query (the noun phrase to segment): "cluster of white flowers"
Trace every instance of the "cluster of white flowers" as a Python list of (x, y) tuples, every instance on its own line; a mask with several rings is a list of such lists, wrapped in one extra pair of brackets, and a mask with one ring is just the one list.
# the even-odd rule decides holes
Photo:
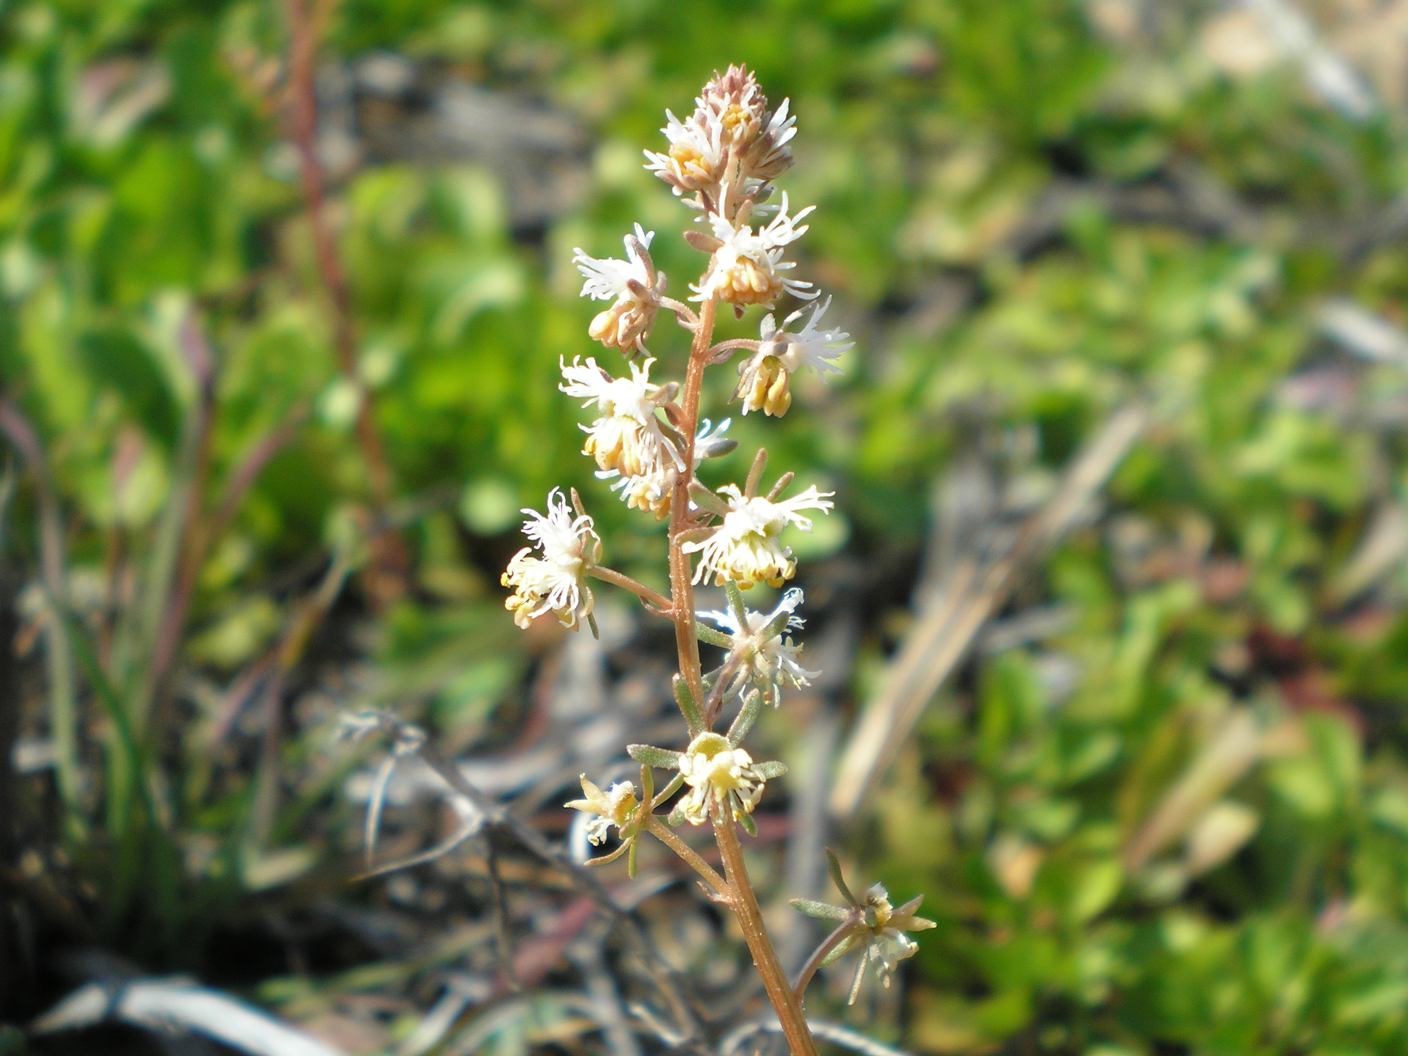
[(674, 463), (679, 457), (665, 436), (656, 412), (661, 403), (668, 400), (669, 391), (650, 382), (649, 375), (652, 359), (630, 364), (630, 377), (615, 378), (589, 357), (583, 365), (577, 357), (571, 364), (559, 362), (564, 381), (559, 387), (564, 394), (585, 400), (584, 406), (595, 406), (600, 414), (592, 424), (581, 428), (588, 435), (582, 452), (594, 459), (601, 471), (616, 471), (625, 476), (638, 476), (658, 472), (667, 460)]
[[(695, 475), (699, 463), (731, 451), (734, 443), (698, 414), (704, 370), (745, 349), (734, 393), (744, 413), (784, 416), (792, 402), (791, 377), (805, 367), (830, 376), (853, 344), (847, 332), (821, 325), (830, 304), (810, 282), (797, 278), (787, 251), (807, 232), (812, 205), (793, 211), (785, 192), (774, 202), (772, 182), (791, 165), (795, 123), (786, 100), (773, 111), (751, 72), (733, 65), (706, 84), (686, 119), (666, 111), (665, 151), (646, 151), (647, 167), (699, 214), (684, 240), (708, 258), (690, 298), (700, 309), (665, 295), (666, 280), (649, 253), (655, 235), (637, 223), (624, 240), (624, 258), (594, 258), (578, 247), (572, 259), (582, 278), (581, 296), (606, 303), (587, 326), (590, 338), (623, 354), (626, 370), (619, 377), (590, 358), (560, 359), (560, 391), (592, 410), (582, 450), (628, 506), (671, 519), (671, 596), (598, 564), (602, 548), (591, 518), (556, 489), (549, 494), (546, 515), (528, 509), (523, 531), (532, 545), (515, 553), (501, 579), (512, 591), (505, 604), (521, 627), (550, 612), (570, 630), (593, 621), (588, 575), (622, 586), (676, 625), (681, 661), (674, 691), (691, 739), (684, 751), (634, 744), (627, 751), (641, 766), (640, 785), (619, 781), (604, 789), (581, 775), (582, 797), (565, 805), (581, 813), (574, 836), (598, 847), (616, 831), (621, 846), (591, 862), (600, 865), (625, 855), (632, 876), (639, 837), (653, 832), (727, 896), (735, 876), (724, 879), (662, 828), (655, 811), (683, 788), (666, 821), (715, 825), (723, 849), (735, 822), (749, 833), (767, 781), (786, 772), (781, 762), (755, 760), (742, 745), (766, 702), (779, 707), (784, 688), (803, 688), (820, 674), (801, 663), (802, 591), (791, 588), (773, 608), (747, 609), (741, 592), (762, 583), (779, 589), (796, 575), (797, 561), (782, 538), (786, 529), (812, 530), (811, 512), (830, 513), (834, 495), (813, 485), (784, 500), (791, 473), (759, 495), (767, 452), (759, 451), (744, 484), (709, 489)], [(895, 910), (878, 884), (861, 902), (839, 881), (847, 906), (807, 903), (813, 914), (842, 922), (848, 930), (834, 954), (865, 944), (859, 977), (873, 964), (886, 985), (896, 965), (917, 948), (906, 932), (933, 926), (915, 914), (918, 898)], [(685, 384), (654, 382), (648, 340), (662, 309), (693, 336)], [(740, 319), (749, 305), (770, 308), (784, 297), (813, 302), (782, 316), (768, 312), (756, 338), (713, 342), (715, 315), (726, 303)], [(727, 609), (693, 613), (690, 586), (707, 583), (726, 588)], [(725, 650), (724, 662), (710, 671), (701, 670), (695, 639)], [(739, 704), (726, 734), (714, 730), (722, 711)], [(674, 774), (656, 797), (653, 773), (659, 768)]]
[(599, 468), (598, 476), (614, 480), (628, 506), (653, 512), (659, 519), (668, 514), (672, 493), (683, 460), (674, 439), (668, 436), (656, 410), (670, 401), (674, 389), (655, 385), (648, 380), (652, 359), (630, 364), (630, 377), (615, 378), (589, 358), (584, 362), (560, 363), (564, 381), (559, 387), (565, 394), (585, 400), (584, 406), (595, 406), (599, 414), (591, 424), (582, 427), (587, 436), (582, 452), (595, 460)]
[(755, 354), (739, 366), (740, 379), (736, 395), (743, 403), (743, 415), (758, 409), (771, 416), (781, 417), (791, 405), (790, 376), (803, 367), (810, 367), (823, 376), (840, 371), (834, 360), (855, 346), (847, 333), (838, 329), (822, 329), (817, 324), (832, 302), (829, 297), (824, 301), (810, 306), (810, 314), (802, 327), (794, 332), (788, 329), (808, 309), (799, 309), (786, 317), (780, 329), (773, 314), (766, 316), (761, 324), (759, 348)]
[(689, 240), (694, 247), (711, 254), (709, 266), (701, 283), (693, 287), (696, 301), (715, 299), (740, 307), (747, 305), (772, 305), (783, 293), (809, 300), (817, 295), (810, 282), (786, 277), (797, 264), (783, 259), (785, 248), (805, 234), (809, 227), (801, 223), (816, 207), (809, 206), (789, 216), (789, 200), (784, 192), (781, 204), (770, 221), (756, 229), (741, 219), (731, 220), (719, 215), (710, 215), (712, 236), (694, 230)]
[(676, 196), (695, 195), (694, 205), (712, 211), (728, 213), (728, 198), (759, 201), (765, 196), (768, 184), (793, 164), (789, 143), (797, 132), (787, 99), (772, 113), (752, 73), (739, 66), (731, 66), (722, 74), (716, 74), (696, 100), (695, 110), (683, 121), (667, 110), (667, 125), (661, 130), (669, 144), (666, 152), (645, 151), (648, 169), (670, 185)]

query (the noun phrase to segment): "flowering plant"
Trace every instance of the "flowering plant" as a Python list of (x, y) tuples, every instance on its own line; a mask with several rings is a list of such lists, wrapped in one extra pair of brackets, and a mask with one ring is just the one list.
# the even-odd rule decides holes
[[(904, 932), (932, 925), (914, 916), (917, 899), (894, 910), (883, 888), (873, 887), (863, 903), (847, 894), (847, 907), (801, 902), (800, 908), (841, 923), (793, 983), (783, 973), (750, 881), (736, 829), (756, 833), (753, 817), (769, 783), (787, 771), (779, 761), (756, 761), (743, 744), (765, 704), (779, 707), (784, 688), (804, 686), (819, 673), (801, 665), (802, 591), (792, 588), (771, 611), (749, 609), (743, 595), (761, 582), (778, 589), (796, 576), (797, 562), (785, 539), (790, 530), (811, 531), (811, 513), (829, 514), (834, 496), (813, 484), (785, 499), (791, 472), (760, 492), (767, 457), (760, 449), (744, 482), (710, 487), (697, 476), (702, 462), (734, 446), (699, 416), (704, 371), (744, 352), (734, 397), (749, 411), (781, 418), (791, 406), (790, 375), (807, 366), (826, 376), (852, 344), (844, 331), (820, 327), (828, 306), (812, 283), (796, 278), (789, 248), (806, 233), (812, 206), (792, 211), (786, 193), (772, 205), (773, 181), (791, 165), (795, 121), (786, 102), (773, 111), (750, 71), (734, 65), (707, 84), (684, 120), (667, 111), (667, 151), (646, 151), (647, 167), (698, 215), (683, 237), (707, 258), (688, 303), (670, 297), (648, 251), (656, 235), (637, 224), (624, 241), (626, 259), (598, 259), (577, 248), (574, 261), (583, 278), (582, 296), (611, 303), (590, 321), (589, 336), (626, 357), (626, 374), (614, 374), (591, 358), (561, 361), (561, 391), (594, 412), (582, 450), (628, 506), (668, 519), (669, 595), (663, 594), (601, 563), (602, 544), (574, 491), (571, 509), (559, 490), (549, 494), (546, 516), (528, 509), (524, 532), (535, 546), (516, 553), (502, 579), (512, 591), (506, 603), (520, 627), (549, 612), (570, 629), (593, 623), (590, 578), (624, 588), (674, 625), (679, 667), (673, 691), (686, 727), (683, 749), (631, 744), (627, 751), (641, 767), (641, 795), (632, 781), (603, 789), (582, 775), (583, 797), (565, 805), (582, 813), (589, 843), (600, 846), (616, 830), (620, 846), (592, 865), (626, 856), (633, 874), (636, 846), (645, 833), (665, 844), (699, 874), (712, 897), (735, 913), (790, 1048), (797, 1055), (817, 1052), (801, 1006), (805, 988), (818, 967), (854, 948), (863, 950), (852, 994), (871, 963), (886, 983), (898, 962), (917, 948)], [(692, 338), (682, 382), (651, 379), (658, 361), (646, 344), (663, 310)], [(713, 341), (717, 311), (729, 304), (740, 319), (753, 305), (771, 310), (785, 296), (811, 302), (782, 319), (770, 311), (761, 321), (758, 339)], [(722, 876), (673, 830), (680, 824), (711, 827), (723, 866)], [(693, 587), (706, 583), (724, 588), (727, 609), (696, 612)], [(725, 651), (723, 662), (706, 672), (699, 657), (701, 640)], [(737, 708), (725, 733), (716, 728), (727, 709)], [(670, 775), (657, 793), (654, 770)]]

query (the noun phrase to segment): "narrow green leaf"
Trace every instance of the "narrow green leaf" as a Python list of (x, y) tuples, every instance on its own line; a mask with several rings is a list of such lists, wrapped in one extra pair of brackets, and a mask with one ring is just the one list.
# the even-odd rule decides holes
[(856, 947), (863, 935), (858, 931), (844, 939), (824, 957), (820, 963), (820, 967), (826, 967), (836, 962)]
[(651, 801), (650, 808), (652, 812), (669, 800), (684, 784), (683, 774), (676, 773)]
[(676, 702), (687, 724), (691, 738), (703, 730), (704, 724), (697, 702), (686, 681), (681, 675), (677, 674), (673, 677), (672, 686)]
[(768, 460), (768, 454), (765, 448), (759, 448), (746, 478), (744, 491), (745, 495), (752, 496), (757, 494), (757, 490)]
[(763, 698), (761, 693), (755, 690), (745, 695), (742, 708), (728, 730), (727, 738), (731, 745), (737, 747), (751, 730), (761, 710)]
[(733, 638), (724, 632), (700, 622), (695, 622), (696, 633), (699, 640), (722, 649), (731, 650), (733, 645)]
[(696, 481), (690, 484), (689, 491), (690, 497), (699, 508), (718, 517), (724, 517), (730, 512), (730, 508), (721, 498), (708, 488)]
[[(165, 835), (161, 812), (149, 781), (153, 768), (134, 735), (127, 705), (109, 681), (76, 618), (71, 612), (63, 611), (61, 615), (64, 629), (80, 663), (112, 722), (116, 743), (112, 752), (125, 763), (130, 787), (123, 790), (124, 796), (134, 791), (148, 821), (154, 830)], [(109, 788), (109, 795), (116, 794)]]
[(746, 604), (741, 591), (737, 584), (731, 581), (725, 581), (724, 588), (730, 609), (736, 625), (742, 633), (747, 633), (749, 627)]
[(861, 902), (854, 896), (846, 884), (842, 872), (837, 856), (832, 848), (826, 848), (826, 854), (830, 876), (846, 902), (853, 906), (860, 906)]
[(681, 757), (680, 752), (642, 744), (632, 744), (627, 746), (628, 753), (633, 760), (644, 765), (665, 769), (678, 769), (679, 761)]
[(789, 899), (790, 904), (799, 911), (813, 918), (840, 921), (846, 920), (852, 915), (852, 911), (847, 907), (837, 906), (823, 902), (799, 898)]
[(582, 864), (588, 867), (594, 868), (613, 863), (629, 851), (634, 845), (634, 841), (627, 841), (606, 855), (589, 859)]
[(780, 761), (773, 760), (759, 763), (755, 765), (754, 770), (765, 780), (770, 780), (784, 776), (788, 773), (788, 767)]

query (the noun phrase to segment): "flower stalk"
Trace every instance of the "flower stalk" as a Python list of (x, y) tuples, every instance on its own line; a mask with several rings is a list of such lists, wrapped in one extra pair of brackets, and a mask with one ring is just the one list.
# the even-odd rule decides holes
[[(871, 964), (886, 986), (894, 966), (916, 948), (904, 932), (928, 925), (912, 915), (918, 899), (894, 910), (878, 885), (861, 904), (837, 881), (849, 905), (801, 904), (841, 924), (791, 984), (772, 943), (747, 869), (737, 830), (756, 836), (755, 813), (769, 782), (787, 773), (782, 761), (756, 760), (744, 743), (766, 709), (819, 674), (801, 663), (802, 590), (790, 588), (773, 608), (750, 608), (744, 596), (760, 584), (780, 589), (796, 575), (797, 561), (785, 536), (814, 526), (810, 513), (829, 514), (835, 494), (813, 484), (784, 499), (795, 474), (783, 471), (765, 491), (766, 451), (757, 451), (742, 484), (705, 485), (697, 469), (737, 446), (700, 410), (706, 369), (745, 351), (732, 392), (742, 409), (779, 419), (792, 406), (791, 375), (805, 367), (823, 376), (840, 370), (834, 361), (853, 347), (846, 333), (819, 325), (830, 303), (811, 282), (795, 278), (789, 247), (804, 235), (814, 206), (792, 210), (785, 192), (774, 201), (772, 181), (790, 166), (795, 121), (786, 102), (772, 111), (752, 74), (738, 66), (712, 78), (684, 121), (667, 111), (667, 152), (646, 151), (647, 167), (700, 216), (683, 231), (685, 242), (708, 257), (687, 304), (664, 295), (666, 280), (648, 252), (655, 236), (638, 225), (624, 238), (625, 259), (595, 258), (579, 247), (573, 260), (583, 278), (582, 295), (607, 304), (587, 326), (590, 338), (624, 356), (627, 373), (612, 372), (589, 357), (561, 361), (561, 391), (594, 412), (582, 450), (628, 506), (667, 521), (669, 596), (600, 563), (602, 545), (574, 490), (570, 508), (560, 491), (550, 493), (546, 515), (526, 509), (525, 534), (533, 545), (516, 554), (502, 580), (513, 591), (506, 603), (521, 627), (551, 613), (568, 631), (594, 625), (590, 579), (623, 589), (674, 626), (678, 670), (671, 688), (689, 737), (684, 749), (632, 743), (626, 753), (641, 766), (639, 799), (632, 781), (601, 788), (582, 774), (583, 797), (570, 802), (590, 846), (620, 841), (590, 864), (605, 865), (624, 857), (631, 876), (643, 832), (666, 846), (698, 876), (709, 898), (733, 911), (792, 1056), (815, 1056), (817, 1050), (802, 1010), (801, 993), (818, 968), (865, 942), (856, 986)], [(666, 364), (648, 348), (662, 307), (690, 337), (682, 382), (659, 378)], [(724, 304), (741, 319), (752, 306), (767, 309), (757, 337), (714, 342), (715, 323)], [(672, 829), (682, 824), (710, 825), (721, 859), (722, 875)], [(696, 612), (695, 585), (723, 587), (727, 609)], [(807, 302), (777, 323), (776, 303), (785, 297)], [(706, 671), (700, 642), (725, 654)], [(654, 770), (671, 774), (656, 794)]]
[(817, 972), (826, 962), (828, 957), (853, 935), (856, 926), (853, 921), (848, 920), (834, 929), (813, 952), (797, 975), (793, 988), (796, 997), (799, 1002), (804, 1001), (806, 989)]
[(672, 618), (672, 604), (671, 600), (653, 589), (616, 570), (600, 566), (592, 566), (587, 571), (588, 575), (625, 590), (637, 596), (648, 609), (660, 615)]
[(816, 1056), (817, 1050), (806, 1022), (799, 997), (789, 984), (767, 931), (747, 870), (737, 833), (731, 819), (714, 825), (715, 839), (721, 853), (727, 879), (734, 896), (732, 905), (768, 997), (776, 1012), (783, 1032), (793, 1056)]
[(684, 386), (681, 430), (687, 441), (683, 455), (684, 471), (677, 475), (672, 498), (669, 533), (669, 561), (672, 599), (680, 671), (696, 700), (704, 699), (702, 687), (690, 560), (681, 536), (695, 526), (689, 517), (689, 485), (693, 477), (695, 442), (703, 377), (708, 361), (718, 304), (717, 299), (711, 298), (703, 303), (691, 347)]
[(646, 821), (645, 830), (658, 839), (669, 848), (698, 874), (712, 893), (711, 897), (721, 904), (732, 906), (734, 901), (733, 889), (727, 881), (679, 836), (652, 814)]

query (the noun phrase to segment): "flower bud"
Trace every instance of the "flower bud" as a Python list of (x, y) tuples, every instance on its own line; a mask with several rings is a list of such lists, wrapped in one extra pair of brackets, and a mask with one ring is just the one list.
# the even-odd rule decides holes
[(740, 365), (740, 379), (736, 394), (743, 402), (743, 414), (759, 410), (770, 416), (781, 417), (790, 408), (791, 398), (789, 383), (789, 372), (782, 359), (764, 346), (758, 354)]

